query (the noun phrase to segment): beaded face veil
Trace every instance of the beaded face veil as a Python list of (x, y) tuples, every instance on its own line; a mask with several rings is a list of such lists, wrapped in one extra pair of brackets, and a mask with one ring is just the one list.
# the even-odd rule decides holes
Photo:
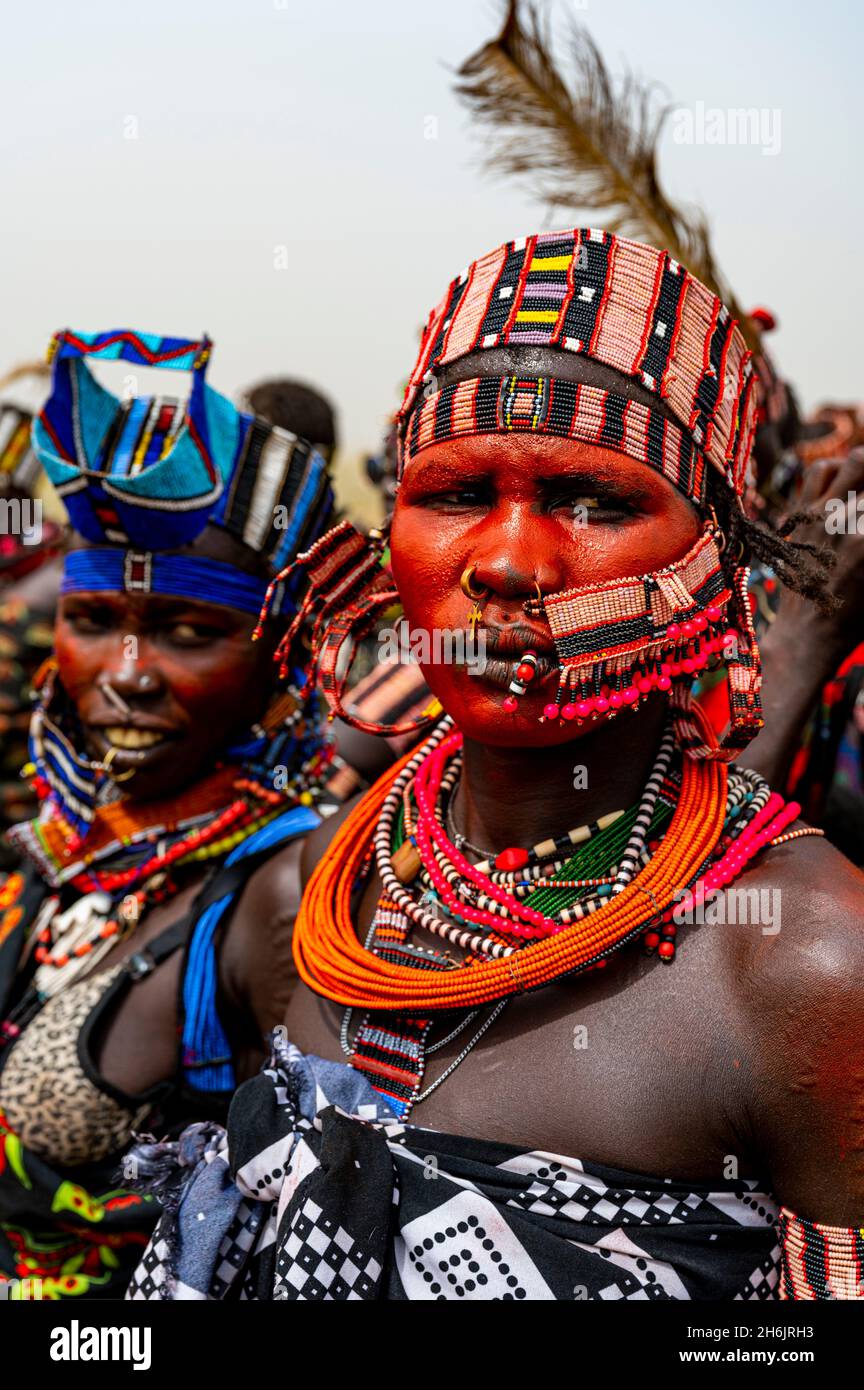
[[(609, 717), (658, 690), (669, 694), (682, 746), (693, 756), (725, 760), (733, 758), (761, 726), (759, 661), (747, 598), (747, 569), (726, 570), (720, 557), (724, 542), (706, 504), (708, 469), (723, 479), (738, 506), (747, 480), (757, 416), (757, 379), (743, 335), (719, 299), (667, 253), (602, 231), (580, 228), (514, 240), (479, 259), (453, 281), (429, 317), (398, 416), (400, 479), (425, 448), (458, 436), (532, 431), (595, 444), (634, 459), (659, 472), (707, 518), (702, 536), (686, 556), (662, 570), (529, 599), (525, 612), (547, 618), (553, 635), (561, 673), (557, 702), (546, 705), (543, 717), (580, 722)], [(624, 381), (619, 392), (552, 376), (484, 375), (440, 386), (436, 375), (461, 358), (499, 347), (551, 349), (601, 363), (656, 397), (657, 409), (630, 398)], [(710, 748), (690, 715), (690, 686), (702, 668), (722, 657), (729, 667), (730, 727), (720, 746)], [(530, 653), (526, 653), (511, 686), (510, 710), (532, 678)]]

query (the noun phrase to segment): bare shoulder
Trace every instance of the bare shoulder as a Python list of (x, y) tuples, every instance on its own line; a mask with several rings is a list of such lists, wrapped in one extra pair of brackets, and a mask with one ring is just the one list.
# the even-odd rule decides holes
[(786, 1205), (814, 1220), (843, 1225), (860, 1218), (864, 1205), (864, 1107), (861, 1102), (864, 1079), (864, 876), (824, 839), (806, 837), (768, 851), (761, 863), (731, 886), (740, 896), (747, 891), (759, 915), (723, 929), (720, 964), (733, 1013), (743, 1098), (775, 1191)]
[(731, 886), (746, 910), (741, 924), (746, 930), (725, 933), (729, 963), (759, 1009), (793, 996), (802, 1000), (817, 990), (822, 1003), (837, 990), (844, 995), (849, 987), (864, 981), (864, 875), (823, 837), (807, 836), (769, 850), (754, 868)]

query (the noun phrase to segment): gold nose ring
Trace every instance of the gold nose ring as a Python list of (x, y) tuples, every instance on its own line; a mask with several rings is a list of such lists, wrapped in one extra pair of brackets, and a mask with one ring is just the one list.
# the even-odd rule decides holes
[(476, 564), (472, 564), (465, 569), (460, 579), (460, 588), (464, 595), (475, 602), (488, 594), (488, 589), (483, 586), (474, 587), (473, 579), (477, 568)]

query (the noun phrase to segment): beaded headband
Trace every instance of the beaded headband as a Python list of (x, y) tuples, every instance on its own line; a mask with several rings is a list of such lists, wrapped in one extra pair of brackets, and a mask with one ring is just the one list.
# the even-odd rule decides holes
[[(476, 261), (453, 282), (429, 318), (398, 416), (401, 469), (419, 452), (408, 443), (413, 431), (412, 417), (425, 390), (435, 391), (435, 371), (469, 354), (501, 346), (541, 346), (577, 354), (613, 368), (662, 399), (694, 446), (740, 496), (743, 489), (756, 426), (756, 379), (751, 354), (736, 324), (718, 298), (665, 252), (600, 230), (578, 228), (510, 241)], [(479, 420), (476, 432), (497, 432), (501, 427), (497, 410)], [(451, 436), (445, 415), (437, 432), (427, 431), (426, 445)], [(613, 447), (629, 454), (629, 437), (625, 434)]]
[[(255, 578), (236, 567), (207, 557), (132, 551), (104, 547), (70, 552), (65, 557), (61, 593), (117, 592), (168, 595), (216, 604), (258, 615), (267, 592), (267, 581)], [(273, 603), (273, 612), (279, 612), (279, 601)]]
[(478, 378), (452, 384), (424, 398), (411, 415), (402, 450), (403, 467), (432, 442), (460, 436), (512, 432), (534, 432), (593, 443), (622, 453), (657, 470), (690, 499), (700, 505), (705, 499), (705, 460), (688, 435), (660, 413), (618, 394), (556, 378), (509, 376)]

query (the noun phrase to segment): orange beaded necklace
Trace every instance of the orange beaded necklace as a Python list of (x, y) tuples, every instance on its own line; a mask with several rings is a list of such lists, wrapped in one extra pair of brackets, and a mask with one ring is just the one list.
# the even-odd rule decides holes
[[(306, 887), (294, 933), (294, 958), (301, 978), (316, 992), (344, 1006), (404, 1011), (408, 1014), (473, 1007), (539, 987), (593, 962), (671, 905), (677, 894), (692, 880), (716, 846), (726, 815), (727, 767), (722, 763), (684, 757), (679, 804), (656, 854), (625, 890), (591, 915), (503, 960), (468, 961), (463, 968), (434, 973), (385, 962), (359, 942), (351, 913), (351, 896), (367, 856), (384, 802), (398, 775), (413, 755), (413, 751), (378, 780), (339, 829)], [(696, 706), (693, 717), (708, 744), (717, 743), (707, 720)]]

